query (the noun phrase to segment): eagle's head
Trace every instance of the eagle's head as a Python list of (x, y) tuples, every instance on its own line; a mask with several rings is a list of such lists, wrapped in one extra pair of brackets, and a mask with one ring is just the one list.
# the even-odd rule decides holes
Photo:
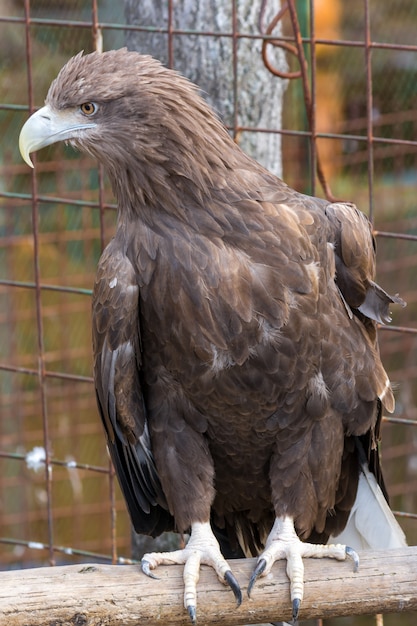
[(220, 123), (197, 93), (195, 86), (175, 72), (164, 67), (152, 57), (123, 49), (99, 53), (95, 52), (85, 55), (81, 52), (69, 60), (52, 83), (45, 101), (45, 105), (29, 118), (21, 130), (19, 145), (22, 157), (32, 167), (30, 154), (44, 147), (62, 140), (66, 141), (83, 151), (91, 154), (106, 165), (126, 166), (125, 161), (131, 159), (133, 154), (147, 163), (161, 163), (174, 143), (184, 152), (192, 153), (195, 149), (193, 137), (197, 134), (201, 139), (202, 125), (212, 126), (218, 134)]
[[(133, 151), (147, 152), (160, 132), (160, 122), (164, 115), (166, 94), (161, 93), (167, 72), (158, 61), (147, 56), (121, 49), (106, 52), (101, 54), (96, 52), (85, 55), (81, 52), (68, 61), (51, 85), (43, 107), (28, 119), (21, 131), (19, 145), (24, 160), (32, 166), (29, 154), (57, 141), (67, 141), (79, 149), (92, 155), (105, 163), (108, 157), (118, 164), (128, 157), (127, 146), (131, 157)], [(186, 82), (178, 75), (178, 83)]]
[(163, 206), (166, 211), (177, 211), (186, 195), (191, 195), (194, 206), (215, 187), (214, 178), (222, 183), (230, 170), (243, 155), (213, 111), (198, 93), (198, 88), (182, 76), (151, 57), (123, 49), (100, 53), (78, 54), (69, 60), (52, 83), (43, 106), (26, 121), (20, 133), (19, 145), (22, 156), (28, 165), (33, 166), (29, 155), (41, 148), (60, 141), (66, 141), (81, 151), (91, 155), (104, 165), (121, 209), (128, 207), (136, 213), (145, 206)]

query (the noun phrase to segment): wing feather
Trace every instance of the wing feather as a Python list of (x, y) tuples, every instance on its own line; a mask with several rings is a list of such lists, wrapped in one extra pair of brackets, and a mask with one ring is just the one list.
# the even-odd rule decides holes
[(100, 259), (93, 296), (93, 334), (94, 364), (97, 402), (107, 436), (108, 448), (136, 531), (155, 536), (173, 527), (173, 521), (166, 509), (166, 504), (153, 457), (147, 422), (147, 415), (141, 380), (141, 362), (139, 320), (139, 290), (132, 265), (118, 245), (117, 239), (113, 239)]
[(375, 274), (375, 244), (370, 223), (366, 216), (357, 209), (354, 205), (346, 203), (335, 203), (327, 206), (326, 214), (334, 228), (337, 282), (342, 293), (348, 304), (370, 319), (383, 324), (391, 321), (389, 310), (390, 304), (395, 303), (405, 307), (405, 302), (397, 296), (391, 296), (374, 282)]

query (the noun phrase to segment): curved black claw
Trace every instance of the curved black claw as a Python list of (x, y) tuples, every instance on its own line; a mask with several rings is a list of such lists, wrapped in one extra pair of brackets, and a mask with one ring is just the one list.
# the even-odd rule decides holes
[(251, 593), (251, 592), (254, 585), (259, 576), (263, 573), (266, 567), (266, 560), (262, 558), (260, 558), (251, 576), (247, 591), (249, 598)]
[(187, 608), (190, 619), (192, 624), (195, 625), (197, 622), (196, 607), (193, 605), (189, 605)]
[(356, 551), (348, 546), (347, 547), (346, 545), (345, 550), (346, 555), (352, 559), (354, 563), (354, 567), (353, 570), (356, 574), (359, 568), (359, 561), (360, 563), (359, 557)]
[(292, 624), (296, 624), (298, 619), (298, 615), (301, 603), (301, 601), (299, 598), (295, 598), (292, 603), (292, 610), (293, 608), (292, 617)]
[(242, 601), (242, 594), (240, 586), (237, 580), (230, 569), (225, 574), (224, 578), (226, 582), (233, 592), (236, 600), (236, 604), (237, 608), (241, 605)]
[(157, 580), (159, 580), (159, 577), (154, 574), (153, 573), (150, 568), (150, 562), (143, 559), (142, 558), (141, 564), (141, 568), (143, 573), (147, 575), (147, 576)]

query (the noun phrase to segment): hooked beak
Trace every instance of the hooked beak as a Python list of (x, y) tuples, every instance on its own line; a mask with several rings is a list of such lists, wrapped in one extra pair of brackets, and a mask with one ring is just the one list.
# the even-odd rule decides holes
[(22, 127), (19, 138), (19, 148), (21, 155), (24, 160), (30, 167), (34, 167), (30, 158), (30, 154), (44, 147), (63, 140), (73, 139), (78, 136), (79, 131), (90, 129), (97, 125), (94, 123), (87, 123), (80, 118), (80, 113), (72, 109), (64, 109), (61, 111), (54, 111), (49, 105), (45, 105), (31, 116)]

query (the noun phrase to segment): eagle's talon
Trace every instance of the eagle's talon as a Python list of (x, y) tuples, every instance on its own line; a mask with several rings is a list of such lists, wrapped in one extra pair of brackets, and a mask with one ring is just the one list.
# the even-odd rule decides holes
[(248, 587), (247, 593), (249, 598), (251, 593), (251, 592), (256, 581), (262, 574), (265, 570), (267, 563), (265, 559), (261, 558), (262, 559), (259, 559), (255, 568), (252, 573)]
[(298, 616), (301, 603), (301, 602), (300, 598), (294, 598), (292, 602), (292, 624), (295, 625), (297, 624)]
[(242, 601), (242, 594), (240, 586), (237, 580), (233, 574), (231, 570), (227, 570), (224, 576), (224, 579), (227, 585), (230, 587), (234, 594), (236, 601), (236, 606), (237, 608), (241, 605)]
[(154, 574), (151, 570), (150, 562), (142, 558), (141, 563), (141, 569), (144, 574), (154, 579), (159, 580), (160, 578)]
[(190, 605), (186, 607), (192, 624), (195, 625), (197, 622), (196, 608), (194, 605)]
[(348, 546), (345, 547), (345, 552), (347, 556), (353, 560), (354, 565), (353, 569), (354, 573), (357, 573), (359, 566), (360, 560), (358, 555), (356, 551)]

